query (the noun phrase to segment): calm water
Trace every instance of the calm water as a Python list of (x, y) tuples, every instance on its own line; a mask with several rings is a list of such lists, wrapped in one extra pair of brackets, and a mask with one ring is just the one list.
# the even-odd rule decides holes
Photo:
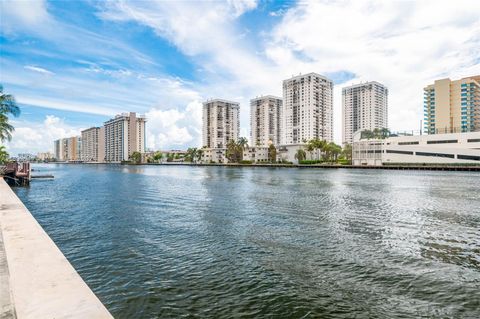
[(339, 318), (389, 318), (434, 317), (480, 318), (480, 173), (440, 172), (200, 167), (133, 167), (94, 165), (37, 165), (38, 174), (55, 174), (55, 180), (34, 181), (30, 188), (19, 188), (15, 191), (85, 280), (116, 318), (188, 317)]

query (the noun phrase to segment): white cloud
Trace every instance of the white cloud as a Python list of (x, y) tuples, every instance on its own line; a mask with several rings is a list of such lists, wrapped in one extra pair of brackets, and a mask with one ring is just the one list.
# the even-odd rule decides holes
[(23, 67), (25, 68), (25, 69), (40, 73), (46, 75), (54, 75), (54, 73), (44, 68), (28, 65)]
[[(334, 2), (306, 1), (286, 12), (280, 24), (276, 26), (271, 34), (271, 40), (265, 51), (268, 58), (278, 64), (288, 63), (303, 71), (307, 68), (319, 72), (335, 72), (346, 70), (358, 76), (347, 84), (357, 83), (362, 80), (376, 80), (389, 86), (389, 125), (396, 130), (410, 130), (419, 128), (419, 122), (422, 117), (423, 87), (437, 78), (448, 77), (457, 78), (480, 73), (480, 66), (478, 60), (480, 56), (480, 1), (425, 1), (413, 2), (393, 1), (389, 2), (375, 1), (344, 1)], [(334, 96), (336, 139), (341, 140), (341, 91), (337, 85)], [(294, 52), (300, 52), (313, 60), (305, 63), (295, 56)]]
[(202, 103), (195, 101), (188, 104), (184, 111), (180, 111), (177, 109), (172, 109), (164, 110), (153, 108), (146, 113), (147, 121), (147, 147), (150, 149), (168, 149), (183, 148), (186, 146), (201, 147), (201, 131), (202, 109)]
[[(137, 2), (119, 1), (101, 3), (99, 16), (110, 22), (134, 21), (150, 28), (159, 36), (169, 41), (190, 58), (196, 69), (198, 82), (192, 83), (163, 74), (144, 72), (145, 68), (127, 67), (115, 62), (109, 68), (86, 61), (87, 69), (56, 71), (55, 77), (45, 77), (24, 74), (17, 69), (9, 67), (2, 60), (3, 76), (10, 83), (27, 88), (34, 86), (38, 89), (34, 95), (26, 90), (17, 93), (19, 101), (35, 105), (110, 115), (123, 111), (147, 111), (149, 148), (201, 146), (201, 109), (199, 101), (214, 97), (231, 99), (241, 102), (241, 133), (245, 136), (249, 129), (249, 99), (262, 94), (282, 95), (282, 81), (294, 74), (312, 72), (333, 74), (345, 71), (355, 75), (355, 79), (335, 86), (334, 97), (335, 119), (335, 140), (341, 142), (341, 86), (368, 80), (376, 80), (388, 86), (390, 91), (390, 127), (395, 130), (417, 129), (422, 115), (422, 88), (438, 77), (456, 78), (480, 73), (480, 1), (424, 1), (418, 2), (396, 1), (300, 1), (290, 8), (283, 7), (273, 14), (279, 22), (270, 29), (254, 31), (257, 37), (248, 38), (237, 17), (257, 7), (257, 1), (194, 2), (152, 1)], [(70, 43), (80, 35), (71, 50), (80, 50), (86, 56), (104, 57), (133, 56), (143, 65), (154, 63), (153, 59), (124, 44), (78, 28), (68, 25), (59, 35), (54, 35), (56, 44)], [(37, 92), (52, 92), (48, 96)], [(44, 31), (43, 35), (46, 39), (50, 34)]]
[(13, 32), (13, 28), (32, 29), (41, 26), (49, 21), (50, 17), (46, 8), (46, 1), (43, 0), (29, 1), (4, 0), (0, 2), (1, 21), (2, 31), (8, 33)]
[(15, 155), (19, 153), (33, 153), (49, 151), (53, 153), (53, 141), (60, 138), (80, 135), (81, 131), (81, 128), (73, 127), (68, 125), (61, 119), (52, 115), (47, 115), (42, 123), (36, 123), (12, 121), (12, 123), (15, 127), (12, 141), (6, 143), (7, 150), (11, 155)]

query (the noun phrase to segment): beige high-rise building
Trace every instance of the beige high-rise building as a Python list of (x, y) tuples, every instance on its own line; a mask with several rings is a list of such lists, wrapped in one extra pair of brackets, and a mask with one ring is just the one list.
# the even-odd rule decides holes
[(282, 99), (278, 97), (267, 95), (250, 100), (251, 113), (250, 111), (251, 141), (252, 146), (269, 146), (270, 144), (277, 145), (280, 143), (280, 134), (282, 103)]
[(133, 112), (128, 113), (124, 113), (104, 123), (105, 149), (105, 162), (116, 162), (127, 161), (134, 152), (145, 153), (145, 132), (146, 118), (143, 116), (138, 116)]
[(283, 81), (283, 99), (281, 129), (281, 145), (298, 144), (316, 138), (329, 141), (333, 141), (333, 82), (329, 79), (316, 73), (303, 74)]
[(360, 130), (370, 130), (388, 128), (388, 89), (383, 85), (376, 81), (357, 84), (342, 88), (342, 103), (343, 137), (343, 144), (352, 144), (354, 133)]
[(225, 148), (229, 140), (238, 140), (240, 127), (239, 120), (239, 103), (220, 99), (214, 99), (203, 103), (203, 113), (202, 117), (203, 123), (202, 136), (203, 146), (210, 148)]
[(105, 131), (104, 127), (92, 127), (81, 132), (82, 136), (82, 160), (86, 162), (101, 162), (105, 161)]
[(55, 157), (57, 161), (77, 161), (81, 160), (81, 148), (82, 142), (81, 137), (78, 136), (74, 137), (64, 138), (54, 141), (54, 149)]
[(424, 88), (424, 131), (428, 134), (433, 134), (480, 131), (480, 75), (477, 75), (453, 81), (447, 78), (434, 81), (434, 83)]

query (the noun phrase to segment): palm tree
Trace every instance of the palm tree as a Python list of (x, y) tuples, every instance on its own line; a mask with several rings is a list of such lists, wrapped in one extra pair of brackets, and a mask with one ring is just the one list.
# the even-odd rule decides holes
[(8, 152), (6, 150), (5, 146), (1, 146), (0, 144), (0, 164), (4, 164), (7, 163), (9, 156)]
[(352, 145), (350, 144), (346, 144), (343, 149), (342, 151), (342, 155), (349, 161), (351, 161), (352, 157)]
[(380, 132), (382, 139), (384, 139), (390, 137), (391, 133), (389, 129), (387, 128), (382, 128), (381, 127)]
[(307, 151), (308, 151), (310, 155), (310, 159), (313, 160), (313, 151), (315, 150), (315, 146), (313, 142), (313, 140), (312, 140), (307, 143)]
[(202, 160), (202, 159), (204, 151), (203, 149), (198, 149), (197, 152), (197, 159), (200, 163)]
[(304, 161), (306, 157), (306, 152), (302, 149), (298, 149), (295, 155), (295, 159), (299, 160), (297, 161), (299, 162)]
[(270, 162), (276, 162), (277, 156), (277, 151), (275, 146), (273, 143), (269, 145), (268, 152), (268, 158)]
[(243, 150), (236, 141), (232, 139), (228, 141), (227, 145), (226, 156), (229, 162), (235, 163), (239, 162), (242, 158), (243, 154)]
[(188, 148), (187, 150), (186, 159), (187, 161), (194, 162), (196, 161), (197, 153), (197, 148)]
[(361, 139), (371, 139), (375, 137), (375, 134), (370, 130), (363, 130), (361, 133)]
[(6, 140), (10, 141), (12, 137), (11, 133), (14, 131), (14, 127), (8, 123), (8, 115), (10, 114), (16, 117), (20, 116), (20, 108), (16, 105), (16, 101), (12, 95), (3, 92), (3, 87), (0, 83), (0, 141), (4, 142)]

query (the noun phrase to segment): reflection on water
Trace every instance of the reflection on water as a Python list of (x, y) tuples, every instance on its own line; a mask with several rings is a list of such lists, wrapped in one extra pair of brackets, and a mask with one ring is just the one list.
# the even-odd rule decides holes
[(54, 181), (34, 181), (30, 188), (19, 188), (15, 191), (93, 290), (116, 318), (139, 318), (193, 316), (202, 317), (289, 317), (293, 318), (396, 317), (478, 317), (480, 306), (480, 173), (393, 171), (195, 167), (176, 167), (81, 165), (38, 165), (37, 170), (55, 175)]

